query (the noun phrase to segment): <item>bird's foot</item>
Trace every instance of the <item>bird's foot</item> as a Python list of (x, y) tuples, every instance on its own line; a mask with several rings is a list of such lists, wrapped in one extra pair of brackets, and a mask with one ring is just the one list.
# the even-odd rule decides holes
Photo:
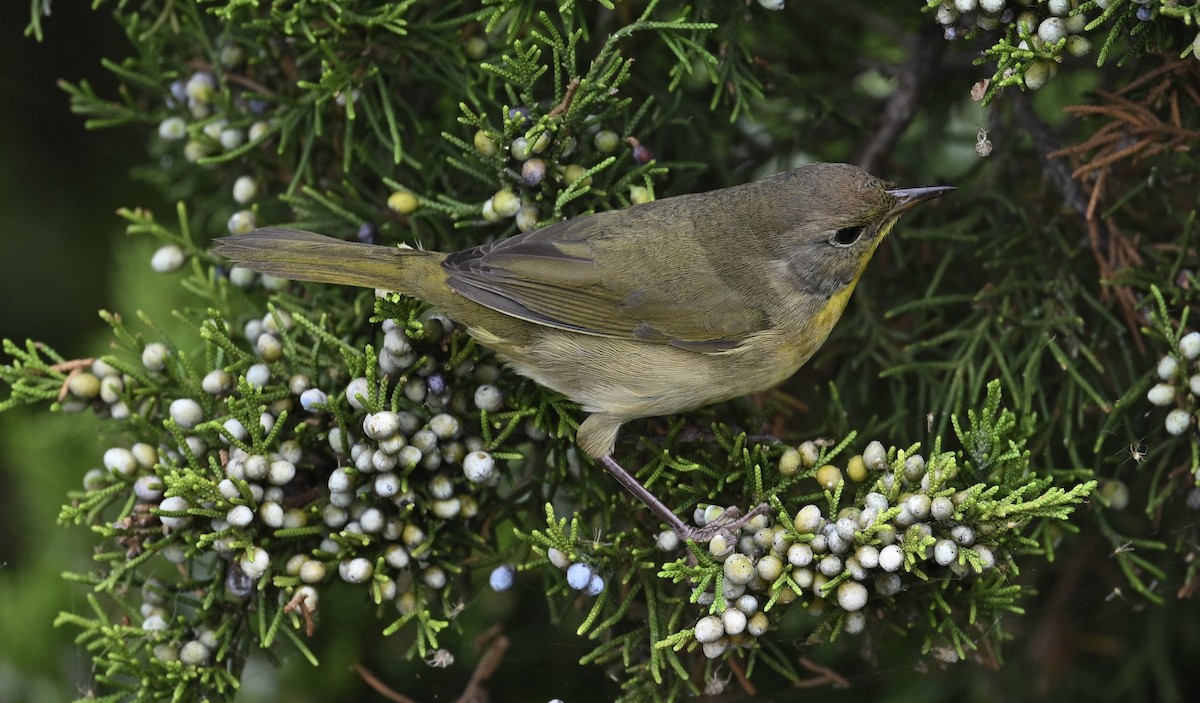
[(769, 504), (763, 502), (743, 515), (736, 507), (727, 508), (719, 517), (702, 527), (688, 525), (681, 522), (677, 525), (672, 525), (673, 530), (681, 540), (689, 540), (699, 543), (708, 543), (718, 534), (725, 535), (727, 539), (732, 541), (737, 531), (741, 529), (758, 515), (766, 514), (770, 508)]

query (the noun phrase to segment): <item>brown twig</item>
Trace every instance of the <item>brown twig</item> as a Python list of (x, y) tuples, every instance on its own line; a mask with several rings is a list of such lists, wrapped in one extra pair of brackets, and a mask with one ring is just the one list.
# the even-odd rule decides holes
[(576, 77), (570, 81), (566, 87), (564, 97), (547, 115), (551, 117), (557, 116), (565, 112), (569, 107), (577, 90), (580, 85), (580, 78)]
[[(1106, 120), (1090, 137), (1077, 144), (1045, 151), (1038, 141), (1037, 121), (1024, 95), (1018, 95), (1016, 102), (1019, 119), (1023, 115), (1047, 164), (1048, 173), (1071, 205), (1084, 216), (1090, 245), (1102, 280), (1111, 280), (1120, 269), (1141, 265), (1142, 258), (1136, 242), (1127, 237), (1111, 217), (1105, 217), (1113, 173), (1118, 166), (1135, 164), (1167, 151), (1189, 151), (1200, 139), (1200, 131), (1183, 127), (1180, 99), (1189, 99), (1200, 106), (1200, 94), (1194, 87), (1200, 72), (1191, 60), (1166, 60), (1163, 65), (1147, 72), (1116, 91), (1097, 91), (1098, 104), (1065, 106), (1064, 111), (1075, 117), (1099, 117)], [(1139, 349), (1144, 350), (1139, 330), (1144, 321), (1136, 308), (1136, 296), (1128, 286), (1113, 286), (1104, 290), (1102, 296), (1113, 295)], [(1080, 209), (1074, 195), (1084, 187), (1091, 187), (1084, 206)]]
[(944, 52), (946, 43), (940, 36), (934, 37), (929, 30), (907, 37), (907, 59), (899, 66), (897, 75), (898, 85), (885, 107), (880, 120), (855, 159), (855, 163), (864, 170), (873, 173), (878, 171), (915, 115), (920, 105), (920, 99), (931, 77), (936, 73)]
[(313, 612), (306, 603), (306, 597), (304, 593), (298, 590), (284, 607), (284, 614), (298, 609), (305, 621), (306, 628), (305, 631), (306, 636), (310, 638), (314, 635), (315, 629), (315, 623), (312, 616)]
[(64, 380), (58, 392), (57, 401), (62, 402), (67, 396), (69, 392), (68, 385), (72, 378), (81, 373), (83, 368), (91, 366), (96, 361), (92, 358), (86, 358), (67, 361), (49, 366), (52, 371), (67, 371), (68, 375)]
[(798, 688), (809, 688), (830, 685), (836, 688), (850, 688), (850, 683), (846, 678), (829, 668), (818, 664), (805, 657), (799, 657), (799, 663), (810, 671), (814, 672), (818, 676), (793, 682), (794, 686)]
[(1081, 216), (1085, 216), (1087, 209), (1087, 200), (1080, 185), (1072, 176), (1070, 166), (1052, 157), (1059, 147), (1056, 137), (1033, 109), (1028, 95), (1023, 92), (1015, 91), (1010, 94), (1019, 127), (1032, 136), (1035, 148), (1042, 159), (1047, 176), (1059, 191), (1067, 205)]
[(391, 688), (364, 666), (359, 663), (355, 663), (353, 667), (356, 673), (372, 688), (385, 698), (396, 703), (418, 703), (413, 699), (407, 697)]
[[(456, 703), (482, 703), (488, 700), (488, 695), (481, 685), (486, 681), (497, 671), (510, 645), (510, 640), (499, 631), (499, 627), (495, 626), (483, 634), (495, 633), (494, 638), (473, 672), (471, 678)], [(483, 635), (477, 641), (483, 641)]]

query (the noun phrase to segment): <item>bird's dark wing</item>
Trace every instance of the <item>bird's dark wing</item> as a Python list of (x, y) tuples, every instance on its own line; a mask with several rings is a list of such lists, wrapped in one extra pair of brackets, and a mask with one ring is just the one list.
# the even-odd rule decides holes
[(448, 285), (456, 292), (476, 302), (515, 317), (551, 327), (588, 334), (668, 344), (700, 351), (713, 351), (735, 347), (749, 334), (764, 329), (768, 322), (764, 311), (748, 304), (734, 293), (713, 294), (715, 274), (703, 257), (672, 251), (673, 266), (662, 260), (657, 251), (646, 251), (646, 246), (671, 246), (663, 237), (618, 241), (630, 235), (612, 231), (612, 217), (601, 215), (566, 221), (501, 241), (448, 255), (442, 264), (448, 273)]

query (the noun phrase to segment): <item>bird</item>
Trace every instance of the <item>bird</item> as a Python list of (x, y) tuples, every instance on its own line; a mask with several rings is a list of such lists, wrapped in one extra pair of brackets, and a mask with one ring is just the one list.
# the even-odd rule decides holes
[(681, 538), (704, 542), (720, 529), (729, 530), (768, 508), (765, 504), (702, 528), (688, 525), (616, 461), (613, 454), (620, 427), (633, 419), (676, 414), (774, 387), (794, 374), (826, 340), (876, 249), (906, 210), (954, 189), (947, 186), (898, 188), (850, 164), (813, 163), (730, 188), (677, 196), (570, 219), (500, 240), (450, 253), (350, 242), (302, 230), (270, 227), (216, 240), (214, 251), (241, 267), (287, 279), (392, 290), (419, 298), (444, 313), (519, 374), (568, 397), (588, 413), (577, 429), (576, 443)]

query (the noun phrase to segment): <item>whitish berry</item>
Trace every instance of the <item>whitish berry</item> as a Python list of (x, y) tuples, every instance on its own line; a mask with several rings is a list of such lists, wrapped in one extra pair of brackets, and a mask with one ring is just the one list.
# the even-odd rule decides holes
[(164, 120), (159, 124), (158, 131), (159, 138), (169, 141), (175, 141), (184, 138), (187, 134), (186, 127), (186, 123), (181, 117), (173, 116)]
[(156, 502), (162, 499), (165, 486), (159, 477), (151, 475), (138, 477), (134, 484), (134, 492), (139, 500), (149, 503)]
[(277, 460), (271, 462), (268, 470), (267, 479), (270, 484), (277, 486), (282, 486), (292, 481), (296, 474), (296, 467), (291, 461), (283, 460)]
[(469, 454), (465, 457), (462, 463), (463, 472), (467, 479), (474, 483), (481, 483), (486, 481), (491, 478), (494, 473), (495, 462), (493, 458), (488, 452), (482, 451), (477, 451)]
[(478, 409), (493, 412), (497, 411), (502, 407), (503, 401), (503, 396), (500, 390), (496, 386), (488, 384), (482, 384), (476, 388), (474, 395), (474, 404)]
[(227, 151), (235, 149), (245, 141), (245, 134), (242, 130), (233, 128), (227, 128), (220, 132), (218, 139), (223, 149)]
[(367, 436), (376, 440), (381, 440), (395, 435), (399, 430), (399, 417), (395, 412), (387, 411), (383, 411), (367, 415), (363, 422), (363, 429)]
[(935, 562), (943, 566), (947, 566), (954, 562), (958, 555), (958, 546), (955, 541), (948, 539), (943, 539), (936, 542), (933, 549), (933, 554)]
[(226, 393), (232, 390), (234, 383), (232, 375), (222, 369), (212, 370), (202, 378), (201, 386), (204, 391), (211, 395), (218, 395)]
[(103, 456), (103, 464), (111, 473), (127, 476), (133, 475), (138, 470), (138, 463), (132, 452), (124, 448), (111, 448), (106, 450)]
[(795, 529), (802, 534), (812, 534), (818, 532), (823, 522), (820, 509), (815, 505), (806, 505), (797, 513), (793, 521)]
[[(232, 284), (240, 288), (248, 288), (253, 285), (257, 278), (257, 274), (253, 271), (244, 267), (234, 266), (229, 271), (229, 279)], [(246, 336), (250, 339), (250, 334)], [(256, 340), (257, 335), (253, 336)]]
[(116, 403), (120, 400), (120, 395), (124, 390), (124, 382), (120, 376), (105, 376), (100, 378), (99, 395), (102, 401), (110, 405)]
[[(772, 583), (784, 573), (784, 562), (780, 558), (773, 554), (768, 554), (762, 557), (755, 566), (755, 569), (765, 582)], [(728, 559), (724, 562), (728, 565)]]
[(975, 537), (975, 533), (973, 529), (966, 525), (957, 525), (950, 529), (950, 537), (960, 546), (969, 546), (974, 543)]
[(863, 462), (868, 470), (879, 471), (887, 468), (887, 453), (882, 443), (878, 441), (872, 441), (867, 446), (862, 455)]
[(567, 570), (567, 581), (569, 586), (576, 590), (582, 590), (586, 588), (592, 576), (592, 571), (586, 564), (580, 563), (574, 563), (569, 566)]
[(435, 589), (443, 588), (446, 584), (447, 578), (445, 571), (441, 568), (436, 566), (430, 566), (423, 571), (422, 576), (422, 580), (426, 586)]
[(260, 389), (269, 383), (271, 374), (269, 365), (263, 363), (253, 365), (248, 368), (245, 374), (246, 381), (252, 386)]
[(1179, 342), (1178, 347), (1181, 354), (1189, 360), (1197, 358), (1200, 354), (1200, 332), (1190, 332), (1182, 337)]
[(264, 333), (259, 336), (255, 343), (255, 350), (257, 355), (266, 362), (271, 363), (278, 361), (283, 357), (283, 348), (281, 343), (277, 337), (272, 334)]
[(226, 515), (226, 520), (231, 526), (241, 528), (247, 527), (253, 520), (254, 513), (248, 506), (242, 505), (237, 505), (230, 509)]
[(245, 205), (254, 200), (258, 193), (258, 184), (257, 180), (250, 176), (243, 175), (237, 178), (234, 183), (232, 190), (233, 199), (239, 204)]
[(227, 228), (230, 234), (235, 235), (247, 234), (253, 231), (257, 227), (255, 213), (250, 210), (240, 210), (231, 215), (227, 223)]
[(815, 465), (819, 457), (819, 451), (814, 441), (805, 441), (796, 448), (800, 454), (802, 464), (807, 468)]
[(953, 515), (954, 509), (953, 501), (949, 498), (943, 496), (935, 498), (931, 501), (930, 513), (934, 519), (941, 521), (948, 519)]
[(880, 550), (878, 559), (879, 563), (879, 567), (886, 571), (891, 572), (897, 571), (903, 565), (904, 559), (904, 555), (903, 550), (898, 546), (893, 544), (886, 546)]
[(758, 0), (759, 5), (765, 9), (771, 11), (779, 11), (785, 9), (786, 0)]
[(198, 402), (188, 398), (181, 398), (172, 402), (169, 407), (169, 413), (171, 417), (181, 428), (190, 429), (194, 427), (203, 420), (203, 411)]
[(721, 619), (712, 615), (700, 618), (694, 629), (694, 634), (697, 641), (703, 644), (704, 643), (714, 642), (725, 635), (724, 627)]
[(1173, 404), (1175, 400), (1176, 392), (1174, 386), (1166, 383), (1159, 383), (1152, 387), (1147, 393), (1147, 399), (1151, 404), (1159, 406), (1165, 406)]
[(252, 580), (257, 580), (265, 574), (270, 562), (270, 558), (268, 552), (261, 547), (253, 547), (248, 554), (243, 555), (238, 562), (244, 575)]
[(373, 565), (368, 559), (359, 557), (339, 562), (339, 576), (345, 581), (349, 583), (362, 583), (370, 579), (373, 573)]
[(508, 564), (504, 564), (495, 568), (491, 573), (489, 577), (489, 585), (495, 591), (502, 592), (510, 589), (514, 583), (515, 571), (514, 567)]
[(755, 575), (755, 567), (753, 562), (746, 554), (736, 553), (729, 556), (724, 562), (723, 567), (725, 578), (729, 583), (745, 585), (752, 581)]
[(838, 605), (843, 609), (847, 611), (857, 611), (864, 607), (867, 601), (868, 594), (866, 587), (857, 581), (847, 580), (838, 586), (836, 594)]
[(301, 393), (299, 399), (301, 407), (306, 411), (311, 412), (316, 412), (320, 410), (319, 406), (325, 405), (328, 401), (327, 393), (319, 389), (312, 388)]
[(721, 616), (721, 620), (724, 632), (729, 635), (736, 635), (744, 632), (747, 624), (747, 615), (739, 609), (729, 606)]
[(656, 535), (656, 546), (660, 551), (667, 552), (675, 551), (680, 546), (680, 540), (677, 534), (672, 530), (664, 530)]
[(566, 553), (555, 548), (549, 548), (547, 551), (547, 558), (556, 568), (565, 569), (571, 564)]
[(269, 470), (269, 463), (265, 457), (261, 455), (255, 454), (246, 457), (243, 465), (243, 469), (246, 479), (253, 481), (259, 481), (266, 478)]
[(151, 267), (155, 272), (162, 273), (169, 273), (179, 270), (183, 265), (186, 258), (184, 252), (179, 246), (173, 244), (169, 244), (161, 247), (155, 251), (151, 258)]
[(531, 204), (526, 204), (519, 209), (515, 217), (515, 221), (519, 230), (523, 232), (527, 232), (536, 228), (539, 220), (540, 215), (537, 207)]
[(1066, 30), (1064, 21), (1058, 17), (1051, 17), (1042, 21), (1038, 27), (1038, 37), (1048, 44), (1052, 44), (1056, 43), (1066, 35)]
[(1165, 421), (1165, 427), (1169, 434), (1176, 435), (1181, 435), (1187, 430), (1190, 420), (1190, 415), (1186, 410), (1176, 409), (1167, 414)]
[(282, 506), (277, 501), (266, 501), (259, 506), (259, 515), (263, 523), (270, 528), (275, 529), (282, 527), (286, 518), (286, 514)]
[(352, 380), (346, 387), (345, 392), (348, 401), (353, 408), (357, 410), (364, 409), (364, 403), (369, 395), (369, 386), (366, 377), (359, 377)]
[(587, 585), (583, 590), (585, 595), (593, 597), (597, 596), (604, 591), (605, 583), (603, 577), (598, 574), (593, 573)]
[(1165, 381), (1169, 381), (1174, 378), (1178, 371), (1178, 362), (1174, 356), (1166, 355), (1160, 359), (1157, 365), (1157, 373), (1159, 377)]
[(429, 429), (440, 439), (451, 439), (458, 436), (461, 430), (461, 424), (457, 418), (452, 415), (444, 413), (441, 413), (432, 417), (429, 421)]
[(926, 519), (929, 515), (931, 507), (931, 501), (928, 495), (922, 493), (918, 493), (911, 496), (906, 503), (909, 512), (917, 521)]
[(817, 568), (820, 573), (827, 577), (832, 578), (841, 573), (843, 569), (843, 561), (837, 555), (829, 554), (822, 558), (818, 563)]
[(787, 550), (787, 556), (789, 564), (795, 567), (805, 567), (812, 563), (813, 557), (813, 550), (808, 544), (802, 543), (795, 543)]

